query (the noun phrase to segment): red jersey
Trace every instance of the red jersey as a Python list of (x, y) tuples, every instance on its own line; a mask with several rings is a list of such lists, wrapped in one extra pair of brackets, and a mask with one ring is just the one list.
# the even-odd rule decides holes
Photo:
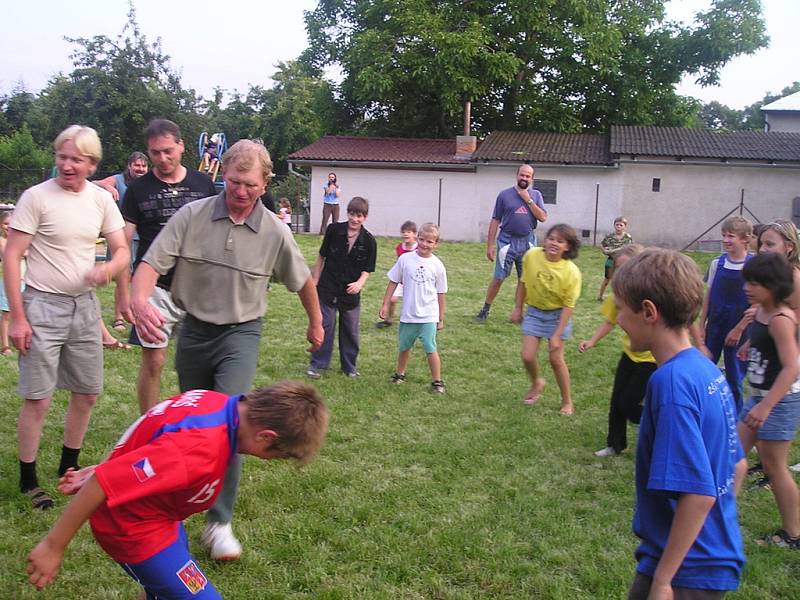
[(230, 396), (213, 391), (193, 390), (166, 400), (152, 408), (129, 427), (105, 462), (99, 465), (93, 473), (108, 498), (90, 519), (92, 530), (100, 546), (116, 561), (128, 563), (138, 563), (158, 553), (177, 539), (179, 523), (192, 514), (204, 511), (212, 506), (221, 489), (225, 472), (231, 458), (236, 452), (239, 421), (237, 404), (241, 396)]
[(404, 246), (404, 242), (400, 242), (396, 247), (396, 253), (397, 257), (399, 257), (406, 253), (414, 251), (417, 247), (416, 241), (410, 249), (406, 249)]

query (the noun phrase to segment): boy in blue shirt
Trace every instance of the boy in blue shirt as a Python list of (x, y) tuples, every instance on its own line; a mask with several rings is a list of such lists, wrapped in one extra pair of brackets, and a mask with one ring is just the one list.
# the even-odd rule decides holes
[(746, 464), (736, 433), (736, 413), (731, 391), (721, 371), (690, 344), (688, 329), (696, 318), (703, 300), (703, 285), (694, 262), (674, 251), (651, 249), (628, 261), (611, 281), (618, 306), (618, 324), (629, 334), (632, 351), (651, 350), (659, 366), (648, 382), (636, 455), (636, 505), (632, 528), (641, 541), (635, 555), (639, 563), (629, 594), (629, 600), (671, 598), (722, 598), (728, 590), (737, 589), (745, 559), (737, 518), (735, 492), (746, 472)]

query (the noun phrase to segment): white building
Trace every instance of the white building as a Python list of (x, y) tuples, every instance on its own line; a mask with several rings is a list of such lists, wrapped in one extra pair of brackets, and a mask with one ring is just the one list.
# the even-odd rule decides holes
[[(455, 140), (400, 139), (326, 136), (288, 157), (296, 165), (311, 167), (311, 232), (319, 229), (323, 188), (330, 170), (336, 172), (343, 192), (342, 221), (345, 217), (346, 200), (358, 194), (370, 200), (369, 230), (378, 235), (399, 235), (399, 226), (406, 220), (438, 222), (445, 240), (485, 240), (497, 192), (515, 184), (515, 172), (522, 163), (535, 165), (535, 185), (545, 196), (548, 223), (569, 222), (589, 244), (611, 231), (614, 217), (625, 214), (634, 238), (644, 243), (681, 248), (698, 240), (719, 240), (719, 222), (728, 215), (741, 213), (755, 222), (793, 216), (793, 199), (800, 198), (800, 134), (749, 132), (722, 133), (684, 128), (614, 126), (608, 135), (511, 132), (493, 132), (471, 153), (463, 147), (457, 152)], [(800, 200), (796, 201), (797, 216), (800, 220)]]
[(760, 110), (764, 112), (765, 128), (765, 132), (783, 132), (800, 133), (800, 91), (796, 93), (783, 97), (769, 104), (762, 106)]

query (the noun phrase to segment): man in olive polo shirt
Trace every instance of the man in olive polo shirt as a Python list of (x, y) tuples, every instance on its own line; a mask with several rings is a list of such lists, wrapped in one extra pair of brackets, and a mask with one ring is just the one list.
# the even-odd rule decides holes
[[(160, 275), (176, 267), (170, 291), (176, 305), (187, 313), (176, 347), (176, 368), (181, 390), (206, 389), (231, 394), (247, 393), (255, 376), (268, 283), (273, 275), (297, 294), (308, 316), (307, 337), (311, 351), (318, 349), (324, 336), (317, 292), (306, 263), (290, 231), (259, 202), (272, 174), (272, 163), (265, 147), (243, 139), (233, 145), (223, 157), (224, 193), (184, 205), (168, 222), (139, 264), (132, 281), (132, 309), (138, 335), (149, 342), (164, 339), (160, 327), (164, 317), (147, 301)], [(241, 555), (241, 546), (233, 534), (230, 523), (241, 470), (238, 454), (228, 469), (221, 494), (208, 514), (208, 525), (201, 539), (216, 560), (236, 560)]]

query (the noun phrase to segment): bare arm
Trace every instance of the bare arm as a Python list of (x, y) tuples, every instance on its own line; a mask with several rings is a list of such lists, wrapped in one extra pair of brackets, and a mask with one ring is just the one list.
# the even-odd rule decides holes
[[(134, 320), (131, 309), (131, 303), (130, 290), (131, 276), (130, 269), (127, 268), (120, 271), (115, 278), (116, 285), (115, 292), (115, 301), (123, 317), (129, 322), (133, 323)], [(126, 221), (124, 232), (126, 243), (129, 249), (132, 249), (132, 242), (136, 229), (136, 225)], [(131, 255), (131, 259), (136, 258)]]
[(495, 245), (498, 227), (499, 227), (499, 221), (493, 217), (490, 221), (489, 227), (487, 235), (487, 257), (492, 263), (495, 259), (495, 254), (496, 250)]
[(318, 254), (316, 261), (311, 269), (311, 277), (314, 283), (314, 285), (318, 284), (321, 273), (325, 263), (325, 258)]
[(21, 261), (28, 249), (33, 238), (31, 234), (26, 233), (13, 229), (9, 229), (4, 256), (4, 283), (9, 306), (11, 321), (9, 329), (9, 336), (13, 344), (22, 354), (26, 354), (31, 344), (32, 330), (24, 312), (21, 290)]
[(446, 303), (445, 300), (445, 293), (438, 293), (437, 297), (439, 312), (439, 320), (437, 326), (437, 330), (441, 330), (444, 328), (445, 308)]
[(584, 352), (594, 346), (614, 329), (615, 324), (608, 321), (603, 321), (597, 328), (591, 338), (580, 342), (578, 348), (580, 352)]
[(116, 186), (116, 175), (112, 175), (100, 180), (96, 180), (92, 182), (97, 185), (109, 192), (112, 196), (115, 202), (119, 202), (120, 198), (119, 193)]
[(382, 320), (386, 320), (387, 315), (388, 316), (391, 299), (398, 284), (398, 283), (390, 280), (387, 286), (382, 305), (379, 311), (379, 316)]
[(112, 260), (103, 264), (93, 267), (86, 276), (85, 280), (92, 285), (98, 287), (109, 285), (116, 275), (129, 266), (130, 262), (130, 251), (125, 239), (124, 229), (119, 229), (106, 235), (106, 239), (112, 254)]
[(28, 559), (27, 571), (31, 583), (40, 590), (52, 582), (58, 573), (66, 548), (83, 524), (106, 499), (106, 495), (96, 479), (92, 476), (68, 505), (51, 530), (29, 554)]
[(653, 575), (653, 580), (649, 598), (672, 598), (671, 582), (702, 528), (708, 514), (716, 501), (715, 497), (692, 494), (681, 494), (678, 500), (677, 507), (672, 523), (666, 545)]
[(312, 275), (308, 278), (303, 286), (297, 293), (308, 318), (307, 339), (310, 344), (308, 351), (311, 352), (316, 351), (321, 345), (324, 338), (324, 332), (322, 324), (322, 318), (318, 296), (315, 282)]
[(145, 262), (140, 262), (134, 274), (131, 284), (131, 303), (130, 307), (138, 335), (145, 341), (150, 343), (163, 342), (165, 338), (161, 328), (164, 322), (164, 318), (160, 311), (147, 301), (154, 291), (159, 275), (152, 266)]

